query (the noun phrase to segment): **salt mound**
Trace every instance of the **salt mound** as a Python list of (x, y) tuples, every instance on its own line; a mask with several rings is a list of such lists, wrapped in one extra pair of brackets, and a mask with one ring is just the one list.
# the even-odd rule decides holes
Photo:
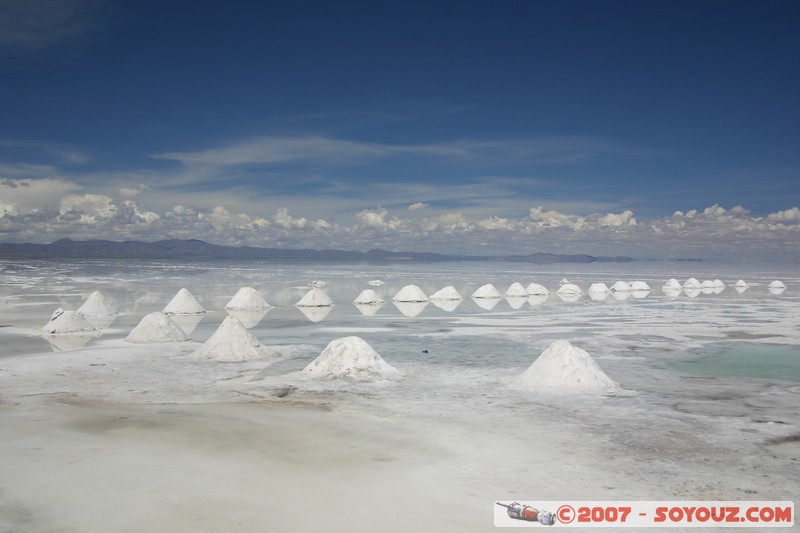
[(612, 394), (622, 392), (621, 387), (607, 376), (587, 352), (574, 346), (566, 340), (556, 340), (528, 368), (510, 384), (514, 388), (560, 394)]
[(355, 304), (359, 304), (374, 305), (383, 304), (384, 302), (377, 294), (374, 290), (370, 289), (365, 289), (359, 294), (353, 302)]
[(75, 311), (65, 311), (59, 307), (52, 315), (48, 323), (41, 329), (42, 333), (51, 335), (72, 334), (76, 333), (95, 332), (95, 328), (89, 323), (85, 317)]
[(786, 288), (785, 284), (781, 281), (777, 280), (774, 280), (768, 284), (768, 288), (775, 289), (784, 289)]
[(211, 359), (223, 362), (259, 361), (277, 358), (281, 354), (264, 345), (246, 329), (242, 322), (236, 316), (228, 315), (218, 328), (200, 348), (192, 354), (196, 357), (202, 359)]
[(77, 313), (84, 316), (104, 316), (116, 314), (116, 312), (113, 306), (107, 298), (99, 291), (93, 291), (84, 303), (78, 308)]
[(505, 296), (518, 297), (527, 297), (528, 293), (524, 286), (517, 282), (513, 282), (505, 292)]
[(716, 279), (712, 281), (712, 286), (715, 288), (725, 288), (725, 283), (718, 279)]
[(736, 288), (748, 288), (749, 286), (749, 284), (743, 280), (741, 279), (734, 284), (735, 289)]
[(181, 288), (178, 292), (163, 310), (164, 313), (169, 314), (202, 314), (206, 312), (191, 292), (184, 288)]
[(180, 342), (188, 341), (190, 337), (171, 317), (164, 312), (154, 312), (145, 316), (126, 338), (126, 341), (133, 343), (157, 343)]
[(359, 337), (351, 336), (331, 341), (318, 357), (301, 371), (305, 375), (317, 379), (347, 379), (357, 381), (372, 381), (382, 379), (394, 379), (402, 377), (402, 373), (390, 365), (365, 341)]
[(448, 286), (442, 289), (441, 289), (430, 296), (430, 300), (461, 300), (462, 296), (460, 294), (453, 286)]
[(624, 281), (617, 281), (611, 286), (611, 290), (617, 292), (627, 292), (631, 291), (631, 285), (628, 283)]
[(565, 284), (561, 285), (557, 292), (558, 295), (563, 296), (568, 296), (579, 295), (583, 292), (577, 285), (570, 283)]
[(323, 290), (317, 287), (313, 287), (295, 305), (299, 307), (327, 307), (335, 305), (329, 297)]
[(662, 287), (663, 292), (678, 290), (682, 289), (680, 282), (674, 278), (670, 278)]
[(685, 289), (697, 289), (701, 288), (701, 284), (697, 279), (692, 277), (688, 279), (684, 282), (683, 287)]
[(480, 287), (472, 294), (471, 298), (501, 298), (502, 296), (492, 284), (487, 284)]
[(610, 290), (605, 283), (594, 283), (589, 287), (588, 292), (590, 294), (607, 294)]
[(706, 289), (710, 289), (714, 288), (714, 285), (712, 281), (710, 280), (704, 280), (701, 284), (701, 288)]
[(632, 291), (650, 291), (651, 289), (649, 285), (646, 282), (642, 281), (635, 281), (630, 284), (630, 286)]
[(535, 283), (530, 283), (526, 289), (529, 295), (549, 295), (550, 291), (542, 285)]
[(417, 285), (407, 285), (398, 292), (392, 300), (396, 302), (428, 302), (429, 298), (425, 294)]
[(242, 310), (249, 310), (262, 309), (270, 307), (264, 298), (252, 287), (241, 287), (231, 300), (226, 304), (225, 309)]
[(367, 283), (370, 285), (375, 286), (379, 286), (384, 284), (385, 282), (381, 280), (372, 280)]

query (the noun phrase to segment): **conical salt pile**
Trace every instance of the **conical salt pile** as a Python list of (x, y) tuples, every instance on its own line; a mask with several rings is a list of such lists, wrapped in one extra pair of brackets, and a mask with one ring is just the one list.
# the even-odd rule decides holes
[(682, 289), (682, 287), (680, 283), (677, 279), (673, 278), (671, 278), (662, 286), (662, 290), (669, 290), (669, 291)]
[(508, 288), (505, 292), (505, 296), (518, 297), (527, 297), (528, 293), (526, 289), (522, 284), (518, 282), (513, 282)]
[(477, 289), (471, 296), (473, 298), (478, 298), (476, 299), (485, 298), (501, 298), (502, 296), (496, 288), (491, 284), (485, 284)]
[(588, 290), (588, 294), (606, 294), (611, 291), (605, 283), (592, 283)]
[(77, 313), (84, 316), (104, 316), (116, 314), (116, 311), (110, 301), (99, 291), (93, 291), (84, 303), (78, 308)]
[(270, 307), (264, 298), (252, 287), (241, 287), (231, 300), (226, 304), (225, 309), (238, 310), (247, 310), (264, 309)]
[(223, 321), (216, 331), (209, 338), (193, 355), (198, 358), (205, 359), (211, 359), (223, 362), (236, 362), (269, 360), (281, 356), (278, 352), (266, 346), (250, 333), (236, 316), (228, 315)]
[(631, 285), (624, 281), (617, 281), (609, 288), (613, 291), (618, 292), (627, 292), (631, 291)]
[(191, 338), (183, 329), (164, 312), (154, 312), (145, 316), (126, 338), (126, 341), (133, 343), (159, 343), (182, 342), (187, 341)]
[(569, 296), (570, 295), (578, 295), (582, 293), (582, 291), (577, 285), (570, 283), (565, 284), (561, 285), (556, 294)]
[(41, 329), (42, 333), (53, 335), (70, 334), (78, 333), (95, 332), (95, 328), (81, 315), (74, 311), (65, 311), (60, 308), (55, 311), (46, 325)]
[(549, 295), (549, 290), (541, 284), (532, 283), (527, 286), (526, 290), (529, 295)]
[(768, 288), (773, 289), (785, 289), (786, 287), (784, 283), (782, 281), (778, 280), (773, 280), (775, 281), (771, 281), (768, 285)]
[(511, 387), (520, 389), (560, 394), (612, 394), (622, 392), (621, 387), (607, 376), (587, 352), (574, 346), (566, 340), (556, 340), (538, 357), (528, 369), (512, 382)]
[(393, 301), (398, 302), (428, 302), (429, 298), (425, 294), (417, 285), (408, 285), (404, 287), (394, 296)]
[(206, 312), (191, 292), (184, 288), (181, 288), (178, 292), (163, 310), (164, 313), (169, 314), (202, 314)]
[(632, 291), (650, 291), (651, 289), (649, 285), (646, 282), (642, 281), (635, 281), (630, 283), (630, 287)]
[(692, 277), (688, 279), (684, 282), (683, 287), (685, 289), (697, 289), (701, 288), (701, 284), (697, 279)]
[(402, 373), (390, 365), (365, 341), (359, 337), (351, 336), (331, 341), (318, 357), (301, 371), (305, 375), (317, 379), (347, 379), (357, 381), (371, 381), (383, 379), (396, 379), (402, 377)]
[(430, 299), (438, 301), (441, 300), (461, 300), (462, 297), (458, 291), (452, 286), (448, 286), (442, 289), (441, 289), (430, 296)]
[(375, 305), (383, 304), (384, 302), (377, 294), (374, 290), (370, 289), (365, 289), (359, 294), (353, 302), (354, 304)]
[(329, 297), (323, 290), (317, 287), (312, 287), (295, 305), (299, 307), (327, 307), (335, 305)]

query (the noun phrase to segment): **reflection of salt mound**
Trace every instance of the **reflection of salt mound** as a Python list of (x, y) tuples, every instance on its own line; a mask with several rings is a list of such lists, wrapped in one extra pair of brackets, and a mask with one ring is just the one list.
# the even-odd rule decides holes
[(528, 293), (526, 289), (523, 285), (518, 282), (514, 282), (508, 288), (505, 293), (505, 296), (518, 297), (527, 297)]
[(488, 311), (492, 310), (496, 307), (500, 300), (500, 298), (485, 298), (487, 297), (478, 298), (473, 296), (472, 301), (481, 308)]
[(352, 336), (335, 340), (328, 344), (318, 357), (303, 369), (303, 374), (316, 379), (347, 379), (357, 381), (371, 381), (383, 379), (394, 379), (402, 377), (401, 373), (395, 368), (388, 364), (368, 343), (359, 337)]
[(367, 316), (374, 316), (378, 311), (384, 304), (382, 303), (374, 303), (370, 304), (358, 303), (354, 303), (355, 307), (360, 311), (362, 315)]
[(419, 315), (425, 308), (429, 303), (428, 301), (393, 301), (394, 304), (403, 315), (410, 317), (414, 317)]
[(104, 316), (116, 314), (116, 311), (110, 301), (99, 291), (93, 291), (84, 303), (78, 308), (77, 313), (84, 316)]
[(697, 288), (684, 288), (683, 291), (685, 294), (691, 298), (695, 298), (702, 293), (701, 289)]
[(527, 301), (530, 306), (534, 306), (539, 305), (545, 302), (548, 298), (550, 294), (532, 294), (528, 296)]
[(393, 299), (394, 302), (428, 302), (429, 298), (425, 294), (417, 285), (407, 285), (398, 292)]
[(683, 287), (685, 289), (700, 289), (702, 285), (701, 284), (696, 278), (689, 278), (684, 282)]
[(612, 394), (622, 392), (621, 387), (607, 376), (590, 355), (585, 351), (572, 345), (567, 340), (556, 340), (538, 357), (528, 369), (512, 382), (512, 387), (521, 389), (561, 394)]
[(332, 305), (328, 306), (320, 306), (316, 307), (304, 306), (296, 306), (308, 320), (315, 323), (320, 322), (326, 318), (330, 314), (332, 310)]
[(206, 315), (202, 314), (175, 314), (173, 315), (169, 315), (172, 321), (182, 328), (187, 335), (191, 336), (193, 332)]
[(85, 347), (92, 339), (96, 338), (96, 334), (78, 333), (79, 334), (61, 335), (44, 335), (41, 337), (49, 342), (54, 352), (62, 352), (79, 350)]
[(312, 287), (295, 305), (299, 307), (328, 307), (334, 305), (333, 301), (329, 297), (323, 290), (317, 287)]
[(487, 284), (478, 288), (471, 296), (473, 299), (490, 298), (501, 298), (502, 296), (496, 288), (491, 284)]
[(527, 302), (527, 296), (506, 296), (505, 298), (511, 308), (516, 310), (521, 309), (523, 305)]
[(532, 283), (527, 286), (526, 290), (529, 295), (549, 295), (550, 291), (542, 285), (536, 283)]
[(462, 297), (458, 291), (452, 286), (448, 286), (442, 289), (441, 289), (430, 296), (430, 300), (434, 301), (439, 300), (461, 300)]
[(784, 289), (786, 288), (785, 284), (781, 281), (777, 280), (774, 280), (768, 284), (768, 288), (773, 289)]
[(126, 341), (133, 343), (158, 343), (181, 342), (188, 341), (190, 337), (171, 317), (164, 312), (154, 312), (145, 316), (126, 338)]
[(627, 292), (631, 291), (631, 285), (628, 283), (624, 281), (617, 281), (611, 286), (611, 290), (617, 292)]
[(354, 304), (375, 305), (383, 304), (384, 302), (377, 294), (374, 290), (370, 289), (366, 289), (361, 292), (356, 298), (353, 302)]
[(229, 362), (258, 361), (272, 359), (280, 356), (280, 354), (261, 343), (256, 337), (252, 335), (237, 317), (230, 315), (223, 320), (219, 327), (199, 349), (194, 352), (194, 356), (203, 359), (212, 359), (218, 361)]
[(206, 312), (191, 292), (184, 288), (181, 288), (178, 292), (163, 310), (164, 313), (169, 314), (202, 314)]
[(270, 307), (264, 298), (252, 287), (241, 287), (231, 300), (226, 304), (225, 309), (240, 310), (247, 310), (262, 309)]
[(431, 299), (432, 303), (437, 307), (447, 312), (451, 312), (455, 310), (461, 303), (463, 299), (437, 299), (435, 300)]
[(95, 328), (88, 322), (86, 318), (74, 311), (65, 311), (60, 308), (54, 312), (49, 321), (42, 329), (42, 333), (52, 335), (72, 334), (76, 333), (95, 332)]

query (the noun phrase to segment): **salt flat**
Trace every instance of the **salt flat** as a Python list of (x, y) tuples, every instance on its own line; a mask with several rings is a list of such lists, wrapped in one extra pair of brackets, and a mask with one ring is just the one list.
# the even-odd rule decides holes
[[(330, 267), (239, 269), (213, 264), (182, 269), (145, 262), (137, 273), (121, 272), (113, 265), (59, 265), (59, 291), (47, 285), (52, 266), (41, 264), (36, 274), (4, 264), (0, 340), (10, 340), (0, 348), (0, 531), (321, 531), (485, 531), (492, 529), (493, 505), (498, 500), (599, 500), (632, 499), (799, 500), (798, 452), (800, 380), (692, 373), (685, 368), (700, 355), (757, 346), (767, 366), (770, 345), (790, 350), (800, 345), (796, 322), (800, 284), (787, 272), (658, 272), (586, 270), (573, 272), (509, 270), (498, 274), (467, 265), (446, 268)], [(553, 291), (564, 275), (585, 290), (592, 283), (645, 278), (654, 290), (643, 300), (562, 302), (554, 295), (541, 304), (514, 309), (502, 301), (489, 312), (467, 301), (450, 313), (430, 305), (413, 318), (389, 305), (366, 317), (348, 303), (374, 279), (386, 280), (379, 293), (386, 300), (410, 282), (430, 294), (450, 284), (465, 295), (488, 282), (500, 287), (540, 280)], [(565, 339), (587, 351), (628, 394), (611, 396), (567, 396), (516, 390), (509, 386), (554, 340)], [(191, 357), (228, 314), (221, 310), (240, 286), (256, 286), (274, 307), (250, 332), (284, 356), (274, 362), (221, 363)], [(110, 326), (80, 349), (55, 353), (46, 341), (28, 334), (48, 320), (54, 304), (24, 305), (40, 296), (58, 294), (60, 307), (75, 309), (96, 288), (114, 297), (121, 313)], [(345, 334), (361, 336), (405, 376), (401, 380), (368, 382), (307, 379), (299, 373), (330, 341)], [(187, 342), (158, 345), (129, 344), (123, 339), (145, 314), (161, 309), (182, 286), (188, 286), (208, 311)], [(717, 295), (666, 297), (657, 288), (676, 273), (703, 279), (749, 277), (754, 285), (741, 295), (729, 288)], [(326, 291), (337, 305), (321, 323), (311, 322), (292, 306), (304, 294), (303, 280), (327, 280)], [(780, 273), (788, 291), (775, 297), (765, 286)]]

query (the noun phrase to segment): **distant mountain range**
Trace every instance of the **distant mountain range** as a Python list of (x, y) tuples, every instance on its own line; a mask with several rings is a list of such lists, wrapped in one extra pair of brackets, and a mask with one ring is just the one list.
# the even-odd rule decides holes
[(0, 243), (0, 258), (27, 258), (50, 259), (58, 258), (111, 259), (222, 259), (305, 262), (312, 261), (329, 261), (353, 263), (400, 262), (503, 261), (543, 264), (558, 263), (626, 262), (633, 261), (631, 257), (607, 257), (584, 255), (565, 255), (545, 253), (537, 253), (525, 255), (485, 256), (452, 255), (422, 252), (393, 252), (375, 248), (367, 252), (326, 249), (322, 250), (270, 248), (216, 245), (193, 239), (187, 240), (172, 239), (155, 242), (127, 241), (122, 242), (102, 240), (76, 241), (65, 238), (49, 244), (16, 243)]

